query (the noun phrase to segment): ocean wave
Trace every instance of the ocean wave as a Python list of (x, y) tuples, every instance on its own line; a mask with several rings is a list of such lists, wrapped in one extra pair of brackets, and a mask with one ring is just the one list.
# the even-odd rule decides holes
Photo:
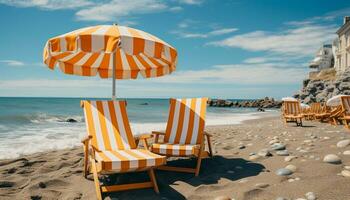
[(73, 119), (77, 121), (78, 122), (84, 122), (84, 120), (83, 116), (77, 115), (72, 116), (52, 115), (45, 113), (34, 113), (32, 114), (12, 115), (0, 116), (0, 122), (4, 123), (4, 124), (8, 122), (11, 123), (11, 122), (16, 123), (58, 123), (67, 122), (67, 119)]
[[(21, 126), (5, 134), (0, 134), (1, 138), (0, 143), (0, 159), (7, 159), (40, 152), (70, 148), (81, 145), (80, 141), (86, 134), (86, 130), (85, 123), (56, 123), (60, 122), (69, 117), (61, 117), (46, 115), (35, 115), (35, 117), (32, 116), (28, 119), (33, 120), (31, 124)], [(277, 114), (277, 112), (265, 113), (233, 113), (229, 114), (209, 113), (207, 115), (206, 125), (223, 125), (238, 124), (245, 120), (255, 119), (263, 117)], [(137, 135), (145, 133), (150, 133), (155, 130), (165, 130), (167, 118), (164, 118), (163, 122), (151, 123), (131, 122), (131, 126), (133, 134)], [(84, 120), (78, 116), (72, 116), (72, 118), (77, 119), (82, 122)], [(53, 123), (46, 123), (48, 122), (55, 122)], [(1, 128), (7, 128), (5, 127), (0, 127)]]

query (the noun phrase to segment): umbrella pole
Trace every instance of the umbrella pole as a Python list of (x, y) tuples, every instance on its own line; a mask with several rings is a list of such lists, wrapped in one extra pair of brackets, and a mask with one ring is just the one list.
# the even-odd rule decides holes
[(116, 74), (115, 70), (116, 66), (115, 67), (116, 62), (115, 58), (116, 60), (115, 52), (113, 52), (113, 66), (112, 70), (113, 68), (112, 76), (113, 80), (112, 81), (112, 100), (116, 100)]

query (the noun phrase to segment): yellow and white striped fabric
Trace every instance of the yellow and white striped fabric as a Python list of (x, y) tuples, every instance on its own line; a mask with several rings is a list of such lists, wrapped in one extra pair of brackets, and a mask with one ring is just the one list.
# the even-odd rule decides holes
[(176, 69), (177, 53), (176, 49), (160, 39), (148, 33), (135, 29), (127, 27), (115, 25), (101, 25), (79, 29), (53, 38), (46, 43), (43, 54), (43, 59), (50, 69), (54, 69), (55, 65), (58, 64), (60, 68), (64, 73), (85, 76), (94, 76), (98, 73), (103, 78), (112, 77), (113, 71), (113, 62), (115, 65), (116, 79), (136, 79), (139, 73), (144, 77), (158, 77), (170, 73)]
[(152, 145), (152, 152), (159, 154), (165, 155), (182, 156), (186, 156), (197, 155), (199, 151), (199, 145), (183, 144), (168, 144), (170, 143), (159, 144), (157, 143)]
[(286, 101), (284, 102), (283, 103), (284, 111), (284, 115), (287, 116), (298, 116), (302, 114), (300, 104), (298, 101)]
[(101, 164), (102, 169), (106, 171), (112, 170), (113, 171), (125, 172), (126, 171), (133, 171), (137, 170), (144, 169), (151, 167), (163, 165), (166, 163), (166, 157), (162, 156), (152, 153), (150, 151), (142, 149), (127, 149), (129, 150), (106, 151), (96, 152), (95, 156), (97, 161)]
[(196, 149), (198, 144), (200, 144), (203, 138), (203, 134), (205, 125), (205, 119), (207, 102), (207, 98), (191, 98), (187, 99), (170, 99), (170, 105), (169, 114), (164, 140), (164, 144), (153, 144), (151, 147), (152, 152), (162, 154), (166, 153), (168, 155), (194, 155)]
[(350, 96), (342, 96), (341, 98), (343, 110), (345, 115), (348, 116), (350, 116)]
[(91, 144), (96, 150), (95, 157), (97, 162), (101, 163), (102, 170), (108, 171), (109, 170), (116, 172), (130, 171), (163, 165), (166, 161), (166, 158), (150, 152), (151, 151), (140, 149), (136, 149), (136, 144), (132, 134), (126, 111), (126, 101), (83, 101), (85, 120), (88, 134), (92, 136)]

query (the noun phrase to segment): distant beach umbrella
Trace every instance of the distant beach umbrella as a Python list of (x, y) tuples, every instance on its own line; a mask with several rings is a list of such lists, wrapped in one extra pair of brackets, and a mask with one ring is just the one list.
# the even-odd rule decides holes
[(300, 103), (301, 108), (310, 108), (310, 106), (309, 105), (304, 103)]
[(159, 77), (171, 73), (176, 69), (177, 57), (177, 52), (175, 48), (157, 37), (143, 31), (123, 26), (115, 25), (100, 25), (80, 29), (49, 39), (45, 46), (43, 54), (43, 62), (52, 70), (57, 64), (63, 73), (84, 76), (94, 76), (98, 74), (102, 78), (113, 78), (112, 97), (115, 98), (115, 79), (136, 79), (140, 73), (144, 78)]
[(293, 97), (284, 97), (283, 96), (282, 101), (297, 101), (299, 100)]
[(341, 97), (344, 96), (350, 96), (348, 95), (338, 95), (334, 96), (331, 98), (327, 100), (326, 105), (329, 106), (337, 106), (341, 105)]

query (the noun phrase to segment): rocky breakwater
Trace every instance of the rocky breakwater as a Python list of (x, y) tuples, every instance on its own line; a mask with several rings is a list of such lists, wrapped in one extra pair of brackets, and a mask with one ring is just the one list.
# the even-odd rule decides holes
[(218, 107), (243, 107), (258, 108), (262, 109), (267, 108), (280, 108), (282, 104), (282, 102), (281, 101), (277, 101), (273, 98), (266, 97), (262, 99), (252, 100), (239, 100), (233, 101), (235, 100), (214, 99), (209, 100), (208, 103), (209, 106)]
[(345, 71), (336, 73), (332, 76), (326, 73), (320, 72), (319, 75), (312, 79), (307, 79), (303, 81), (303, 86), (301, 90), (294, 95), (294, 97), (302, 100), (302, 102), (307, 103), (320, 102), (324, 102), (333, 96), (340, 94), (350, 95), (350, 68)]

